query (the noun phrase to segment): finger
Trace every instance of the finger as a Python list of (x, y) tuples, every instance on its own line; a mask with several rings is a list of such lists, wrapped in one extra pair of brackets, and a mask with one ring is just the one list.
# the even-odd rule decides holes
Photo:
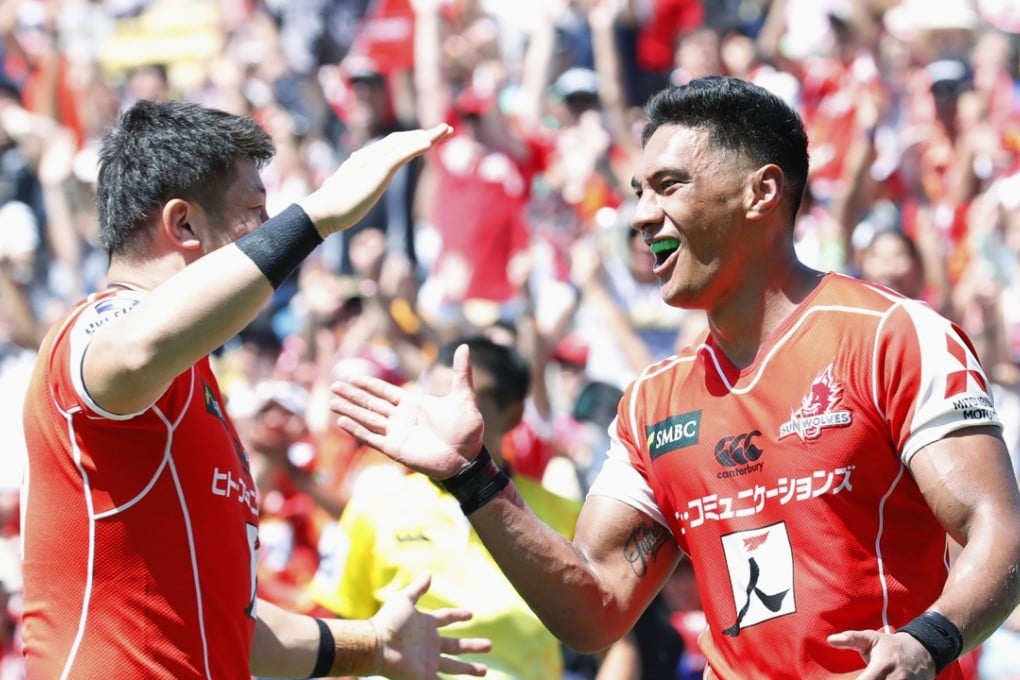
[(399, 400), (399, 395), (396, 401), (369, 390), (363, 388), (356, 382), (357, 378), (353, 378), (332, 383), (331, 389), (335, 397), (330, 401), (346, 401), (356, 407), (363, 409), (388, 417)]
[(383, 139), (380, 144), (387, 153), (396, 156), (397, 163), (401, 164), (428, 151), (434, 144), (451, 134), (453, 129), (447, 123), (442, 123), (431, 128), (403, 131), (392, 133)]
[(343, 396), (335, 396), (329, 400), (329, 408), (333, 413), (356, 423), (358, 427), (381, 436), (385, 436), (386, 430), (386, 417), (371, 410)]
[(431, 582), (431, 574), (427, 572), (418, 577), (401, 590), (410, 600), (415, 605), (428, 589)]
[(406, 390), (403, 388), (381, 379), (370, 375), (359, 374), (344, 377), (340, 382), (345, 382), (354, 387), (365, 392), (395, 405), (400, 401), (401, 397)]
[(469, 621), (474, 615), (470, 610), (464, 609), (441, 608), (430, 613), (436, 620), (440, 628), (441, 627), (457, 622)]
[(439, 668), (439, 672), (452, 675), (463, 675), (476, 676), (480, 677), (486, 675), (487, 667), (483, 664), (475, 662), (468, 662), (444, 657), (440, 657)]
[(840, 633), (829, 635), (827, 640), (830, 645), (839, 648), (853, 649), (863, 654), (870, 650), (875, 640), (876, 635), (874, 631), (845, 631)]
[(473, 375), (470, 360), (470, 352), (467, 345), (461, 344), (456, 348), (453, 359), (453, 379), (452, 390), (463, 389), (472, 389), (473, 385)]
[(336, 423), (339, 428), (347, 432), (355, 438), (363, 442), (368, 446), (379, 451), (385, 451), (385, 438), (384, 434), (373, 432), (350, 417), (342, 415), (336, 419)]
[(442, 637), (440, 640), (440, 649), (442, 654), (457, 655), (467, 653), (484, 653), (492, 650), (492, 641), (487, 638), (464, 638)]
[(338, 416), (342, 416), (356, 423), (361, 427), (372, 433), (385, 437), (387, 430), (387, 417), (359, 406), (341, 398), (330, 399), (329, 406), (330, 410)]
[(433, 144), (452, 135), (454, 130), (452, 126), (446, 123), (441, 123), (425, 130), (430, 139), (432, 144)]

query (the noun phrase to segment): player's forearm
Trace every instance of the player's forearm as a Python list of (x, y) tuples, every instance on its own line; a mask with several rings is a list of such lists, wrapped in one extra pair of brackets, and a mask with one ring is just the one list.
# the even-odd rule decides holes
[(943, 615), (958, 627), (962, 635), (964, 652), (976, 647), (996, 629), (1020, 603), (1020, 534), (1016, 532), (1017, 523), (998, 518), (990, 520), (986, 518), (977, 521), (971, 529), (968, 542), (955, 561), (943, 592), (931, 608)]
[(577, 652), (592, 653), (606, 648), (625, 634), (632, 623), (626, 614), (618, 609), (611, 595), (603, 590), (594, 567), (574, 545), (540, 520), (526, 505), (511, 482), (498, 497), (469, 516), (473, 526), (502, 571), (552, 634)]
[(381, 653), (373, 624), (366, 620), (323, 619), (332, 637), (333, 653), (331, 663), (325, 664), (322, 658), (323, 648), (323, 637), (320, 625), (315, 618), (288, 612), (264, 600), (258, 600), (258, 618), (250, 656), (251, 671), (254, 676), (287, 678), (304, 677), (327, 677), (376, 674), (381, 668)]

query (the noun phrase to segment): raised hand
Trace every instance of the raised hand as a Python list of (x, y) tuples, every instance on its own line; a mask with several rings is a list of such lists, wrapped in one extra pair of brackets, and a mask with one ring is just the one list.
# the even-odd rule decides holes
[(324, 182), (321, 187), (299, 202), (323, 238), (348, 228), (356, 223), (378, 199), (389, 183), (397, 169), (414, 158), (425, 153), (437, 143), (452, 133), (452, 128), (444, 123), (431, 128), (395, 132), (354, 152)]
[(420, 390), (399, 387), (365, 375), (351, 376), (334, 383), (330, 409), (338, 416), (337, 423), (341, 428), (400, 463), (435, 479), (445, 479), (453, 475), (477, 456), (481, 448), (483, 424), (473, 393), (468, 347), (460, 346), (454, 355), (452, 386), (446, 395), (427, 394)]
[(427, 573), (389, 599), (372, 619), (383, 647), (381, 673), (395, 680), (412, 680), (437, 678), (437, 673), (484, 676), (486, 672), (485, 664), (463, 661), (450, 657), (466, 653), (488, 652), (491, 648), (491, 641), (483, 638), (453, 638), (440, 636), (438, 629), (455, 622), (470, 620), (471, 612), (463, 609), (442, 609), (427, 613), (417, 610), (414, 606), (429, 587), (430, 578)]

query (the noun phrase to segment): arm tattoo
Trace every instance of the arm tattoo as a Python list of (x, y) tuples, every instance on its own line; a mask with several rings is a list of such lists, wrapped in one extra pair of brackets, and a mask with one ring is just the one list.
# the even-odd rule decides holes
[(670, 535), (668, 531), (656, 522), (652, 521), (638, 526), (634, 528), (623, 549), (624, 557), (631, 565), (633, 571), (638, 577), (643, 576), (647, 573), (649, 562), (655, 558), (661, 547), (665, 545)]

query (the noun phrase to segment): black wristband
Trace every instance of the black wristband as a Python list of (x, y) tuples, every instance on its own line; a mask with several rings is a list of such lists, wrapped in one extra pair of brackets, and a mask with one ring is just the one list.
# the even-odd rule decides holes
[(498, 495), (509, 482), (509, 477), (494, 464), (487, 449), (483, 446), (478, 456), (464, 468), (451, 477), (440, 481), (441, 485), (457, 499), (465, 516), (480, 508)]
[(295, 204), (281, 212), (235, 242), (236, 246), (252, 260), (276, 290), (303, 261), (323, 240), (310, 219), (301, 207)]
[(335, 639), (329, 627), (322, 619), (316, 618), (315, 620), (319, 629), (319, 644), (316, 662), (309, 678), (329, 677), (334, 664), (336, 652), (336, 646)]
[(959, 629), (950, 621), (940, 613), (933, 611), (926, 611), (900, 628), (895, 632), (903, 632), (909, 634), (921, 643), (931, 656), (935, 664), (937, 675), (951, 663), (961, 654), (963, 647), (963, 640)]

